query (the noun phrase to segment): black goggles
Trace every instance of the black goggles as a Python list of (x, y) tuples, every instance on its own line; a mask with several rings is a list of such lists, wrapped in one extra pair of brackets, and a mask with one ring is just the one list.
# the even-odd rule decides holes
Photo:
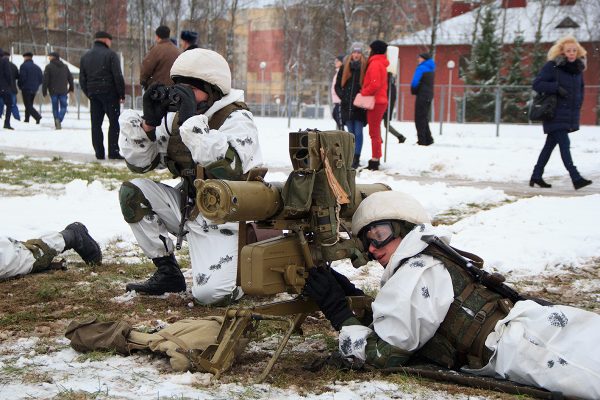
[(373, 223), (366, 227), (365, 231), (362, 236), (365, 250), (368, 250), (370, 245), (371, 245), (377, 249), (379, 249), (383, 247), (389, 243), (395, 238), (394, 234), (394, 230), (393, 226), (391, 222), (377, 222)]

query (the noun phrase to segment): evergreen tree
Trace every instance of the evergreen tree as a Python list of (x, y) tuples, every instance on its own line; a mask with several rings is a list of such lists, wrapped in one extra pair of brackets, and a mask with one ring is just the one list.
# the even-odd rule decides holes
[(527, 101), (529, 97), (530, 87), (514, 87), (517, 86), (529, 86), (523, 71), (524, 48), (523, 50), (524, 38), (521, 32), (517, 32), (517, 36), (515, 37), (508, 61), (508, 65), (505, 67), (508, 72), (506, 77), (501, 79), (502, 84), (508, 86), (503, 89), (502, 108), (502, 122), (527, 122)]
[(495, 85), (497, 85), (498, 74), (501, 45), (500, 41), (496, 35), (496, 26), (497, 14), (494, 6), (491, 5), (486, 7), (479, 29), (480, 34), (473, 45), (472, 51), (465, 76), (465, 84), (470, 85), (490, 86), (488, 87), (467, 89), (466, 121), (486, 122), (490, 122), (494, 120), (495, 97)]

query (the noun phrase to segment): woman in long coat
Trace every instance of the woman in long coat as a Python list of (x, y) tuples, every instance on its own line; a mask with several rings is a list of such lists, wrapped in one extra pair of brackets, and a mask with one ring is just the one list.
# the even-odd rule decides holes
[(533, 82), (533, 89), (539, 93), (552, 93), (557, 94), (558, 99), (554, 118), (543, 123), (543, 128), (546, 135), (546, 141), (535, 166), (529, 184), (532, 188), (535, 184), (543, 188), (550, 188), (551, 184), (546, 183), (542, 177), (546, 165), (554, 149), (558, 143), (563, 163), (570, 175), (573, 185), (576, 190), (591, 184), (593, 182), (582, 177), (575, 166), (571, 157), (569, 133), (579, 130), (580, 113), (584, 95), (584, 89), (583, 72), (586, 67), (586, 51), (573, 36), (565, 36), (557, 41), (548, 52), (548, 61), (543, 67)]
[(335, 91), (341, 100), (341, 114), (342, 122), (355, 137), (355, 152), (352, 167), (357, 168), (359, 163), (363, 140), (363, 129), (366, 124), (366, 114), (364, 109), (354, 106), (353, 103), (355, 97), (361, 90), (361, 86), (365, 73), (367, 62), (363, 54), (362, 44), (358, 43), (354, 43), (351, 48), (351, 54), (347, 56), (338, 72), (335, 88)]

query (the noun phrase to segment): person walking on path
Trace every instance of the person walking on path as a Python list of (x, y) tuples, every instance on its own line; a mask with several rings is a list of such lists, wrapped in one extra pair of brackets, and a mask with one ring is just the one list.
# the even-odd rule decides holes
[(161, 24), (155, 31), (155, 39), (156, 43), (148, 53), (142, 63), (140, 71), (140, 83), (145, 90), (151, 85), (155, 83), (171, 86), (173, 82), (170, 77), (170, 70), (175, 60), (182, 52), (170, 41), (170, 28)]
[(104, 116), (108, 116), (109, 121), (108, 140), (108, 159), (123, 159), (119, 152), (118, 142), (119, 136), (119, 126), (120, 104), (125, 100), (125, 85), (118, 55), (110, 49), (112, 42), (112, 36), (104, 31), (99, 31), (95, 35), (94, 47), (82, 56), (80, 63), (80, 85), (83, 92), (90, 100), (90, 105), (92, 142), (97, 160), (105, 159), (104, 137), (102, 127)]
[(363, 128), (366, 123), (366, 114), (364, 109), (354, 106), (353, 102), (356, 96), (360, 91), (366, 68), (367, 63), (363, 53), (363, 45), (357, 42), (352, 44), (349, 57), (347, 56), (337, 75), (335, 89), (336, 94), (340, 97), (341, 101), (340, 105), (342, 122), (355, 137), (355, 149), (352, 167), (357, 168), (359, 164), (363, 140)]
[[(20, 115), (17, 102), (17, 92), (18, 94), (17, 82), (19, 78), (19, 68), (15, 64), (10, 61), (10, 55), (6, 52), (4, 56), (7, 60), (9, 64), (11, 72), (10, 88), (9, 92), (11, 97), (11, 106), (6, 105), (6, 111), (11, 113), (15, 119), (20, 121)], [(2, 112), (0, 107), (0, 116), (1, 118)]]
[(332, 102), (333, 103), (332, 116), (336, 124), (336, 130), (344, 130), (344, 125), (342, 121), (340, 108), (341, 104), (341, 100), (335, 91), (335, 87), (338, 73), (340, 68), (343, 64), (344, 55), (338, 55), (334, 61), (335, 68), (335, 72), (330, 89)]
[(372, 152), (372, 156), (368, 163), (367, 169), (372, 170), (378, 170), (382, 153), (381, 123), (383, 116), (387, 109), (388, 100), (387, 98), (388, 84), (387, 69), (389, 62), (386, 55), (387, 45), (384, 41), (376, 40), (370, 44), (370, 54), (367, 63), (367, 67), (362, 86), (361, 93), (364, 96), (375, 96), (375, 107), (371, 110), (367, 110), (367, 122), (369, 126), (369, 135), (371, 139)]
[(589, 185), (593, 182), (582, 177), (575, 166), (571, 157), (569, 133), (579, 130), (580, 113), (584, 95), (584, 87), (583, 72), (586, 67), (586, 51), (573, 36), (565, 36), (557, 41), (550, 49), (547, 56), (548, 60), (534, 80), (533, 89), (539, 93), (556, 93), (558, 98), (554, 118), (543, 122), (543, 129), (546, 136), (546, 141), (540, 153), (529, 183), (532, 188), (535, 184), (543, 188), (550, 188), (551, 184), (546, 183), (542, 178), (545, 167), (554, 149), (558, 143), (563, 163), (571, 178), (573, 185), (576, 190)]
[(414, 117), (418, 140), (416, 144), (428, 146), (434, 143), (429, 126), (429, 117), (433, 96), (435, 64), (429, 53), (421, 53), (418, 57), (418, 65), (413, 76), (411, 84), (411, 94), (416, 95), (415, 106), (415, 115)]
[(33, 107), (35, 96), (40, 86), (43, 82), (43, 74), (41, 68), (32, 61), (33, 55), (31, 52), (26, 52), (22, 55), (24, 60), (20, 67), (18, 85), (21, 92), (25, 109), (24, 122), (28, 123), (31, 116), (39, 125), (41, 118), (39, 112)]
[[(0, 48), (0, 98), (4, 103), (9, 111), (12, 107), (11, 84), (12, 76), (12, 71), (8, 59), (4, 57), (4, 51)], [(5, 118), (3, 128), (9, 130), (14, 130), (10, 124), (11, 112), (5, 112)]]
[(53, 52), (49, 54), (50, 61), (44, 71), (44, 77), (42, 89), (42, 93), (44, 97), (49, 93), (51, 98), (53, 115), (56, 129), (60, 131), (62, 122), (67, 111), (68, 99), (67, 93), (74, 91), (73, 81), (73, 77), (67, 65), (60, 60), (60, 56), (57, 52)]

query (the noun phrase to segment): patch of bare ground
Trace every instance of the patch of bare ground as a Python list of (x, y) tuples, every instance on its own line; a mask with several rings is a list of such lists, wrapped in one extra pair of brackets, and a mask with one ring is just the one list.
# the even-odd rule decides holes
[(593, 258), (583, 265), (576, 268), (572, 267), (561, 267), (561, 274), (555, 275), (544, 274), (540, 275), (519, 277), (518, 281), (513, 284), (519, 291), (535, 297), (545, 299), (553, 303), (568, 305), (584, 309), (593, 312), (600, 313), (600, 258)]
[[(137, 327), (150, 329), (164, 322), (172, 322), (185, 318), (224, 314), (225, 307), (205, 307), (194, 304), (190, 293), (161, 296), (134, 296), (122, 302), (114, 301), (124, 296), (125, 283), (145, 279), (154, 272), (154, 266), (148, 262), (120, 263), (116, 247), (111, 246), (105, 255), (106, 264), (96, 267), (89, 267), (77, 262), (68, 262), (68, 269), (30, 275), (0, 282), (0, 291), (3, 295), (0, 304), (0, 341), (36, 336), (42, 338), (33, 350), (37, 353), (50, 353), (60, 349), (55, 339), (64, 335), (65, 328), (71, 320), (95, 316), (100, 320), (125, 320)], [(429, 389), (444, 391), (451, 395), (474, 396), (479, 398), (508, 399), (516, 398), (511, 395), (395, 373), (344, 371), (328, 366), (315, 373), (303, 368), (317, 359), (323, 358), (336, 348), (337, 334), (320, 312), (307, 318), (302, 326), (303, 335), (293, 335), (266, 382), (276, 387), (293, 389), (301, 394), (326, 392), (333, 383), (380, 380), (393, 383), (413, 394)], [(558, 303), (572, 305), (598, 312), (600, 308), (600, 259), (594, 259), (584, 266), (560, 275), (519, 279), (517, 286), (522, 292)], [(266, 366), (282, 335), (282, 325), (267, 320), (257, 327), (246, 350), (239, 356), (231, 370), (222, 375), (219, 382), (244, 384), (254, 382)], [(36, 375), (34, 371), (24, 371), (18, 376), (25, 382), (46, 382), (53, 377), (46, 375)], [(245, 296), (239, 305), (246, 306), (268, 302), (271, 298)], [(59, 398), (64, 399), (87, 398), (76, 392), (63, 392)], [(129, 261), (140, 259), (136, 249), (127, 254)], [(186, 255), (182, 254), (182, 263), (185, 273), (188, 263)], [(88, 353), (85, 357), (102, 357), (102, 355)]]

